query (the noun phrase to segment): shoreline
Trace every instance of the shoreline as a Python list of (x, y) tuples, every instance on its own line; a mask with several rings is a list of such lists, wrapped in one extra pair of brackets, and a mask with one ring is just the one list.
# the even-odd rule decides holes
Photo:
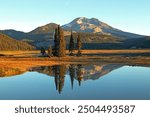
[[(0, 55), (4, 55), (5, 56), (0, 56), (0, 68), (17, 68), (21, 70), (22, 71), (24, 71), (28, 69), (33, 67), (44, 66), (49, 66), (65, 64), (89, 64), (110, 63), (116, 63), (128, 65), (141, 65), (150, 66), (150, 50), (146, 50), (140, 49), (142, 50), (82, 50), (83, 56), (79, 57), (75, 56), (68, 56), (68, 55), (65, 57), (50, 57), (52, 58), (46, 57), (39, 57), (40, 53), (41, 52), (37, 50), (35, 51), (0, 51)], [(68, 50), (65, 52), (68, 53)], [(76, 51), (73, 52), (76, 53)]]
[(0, 65), (1, 69), (3, 67), (22, 68), (22, 69), (26, 68), (25, 69), (29, 67), (40, 66), (50, 66), (64, 64), (87, 64), (102, 63), (100, 62), (107, 63), (116, 63), (129, 64), (146, 65), (150, 65), (150, 57), (140, 56), (129, 57), (121, 56), (91, 56), (73, 57), (68, 56), (66, 57), (50, 57), (52, 58), (44, 57), (40, 57), (24, 58), (16, 57), (18, 58), (12, 57), (0, 57)]

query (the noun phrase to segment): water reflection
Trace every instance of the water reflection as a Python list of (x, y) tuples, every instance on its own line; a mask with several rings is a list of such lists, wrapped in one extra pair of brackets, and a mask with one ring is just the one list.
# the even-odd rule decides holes
[(79, 87), (81, 84), (81, 82), (83, 78), (83, 72), (84, 70), (81, 64), (77, 64), (77, 65), (72, 64), (70, 65), (61, 65), (51, 66), (47, 66), (43, 67), (45, 66), (35, 68), (31, 68), (33, 69), (29, 71), (36, 71), (40, 73), (46, 74), (50, 76), (53, 76), (54, 77), (54, 81), (56, 89), (59, 93), (59, 94), (61, 93), (64, 86), (65, 79), (65, 75), (66, 75), (68, 71), (69, 73), (70, 79), (72, 90), (73, 88), (75, 78), (77, 80), (78, 80)]
[(20, 69), (2, 68), (0, 70), (0, 76), (5, 79), (0, 79), (0, 95), (1, 95), (0, 99), (56, 99), (85, 99), (150, 99), (150, 95), (149, 91), (150, 87), (150, 67), (131, 67), (134, 65), (114, 64), (99, 63), (94, 65), (89, 64), (85, 65), (81, 64), (59, 65), (53, 66), (45, 66), (30, 68), (29, 71), (23, 74), (10, 77), (12, 75), (23, 73)]
[(75, 64), (72, 64), (68, 65), (62, 65), (50, 66), (46, 66), (38, 67), (30, 69), (30, 71), (35, 71), (40, 73), (45, 74), (51, 77), (54, 77), (54, 81), (56, 89), (60, 95), (62, 91), (65, 83), (66, 74), (68, 74), (70, 79), (71, 88), (73, 89), (74, 87), (74, 80), (76, 80), (78, 81), (78, 85), (81, 86), (82, 82), (83, 81), (92, 80), (96, 80), (100, 78), (104, 75), (107, 74), (113, 70), (114, 70), (123, 66), (122, 64), (107, 64), (93, 65), (89, 65)]
[(17, 75), (24, 73), (24, 71), (17, 68), (12, 68), (6, 67), (4, 68), (0, 68), (0, 77), (4, 77), (3, 78), (5, 77)]

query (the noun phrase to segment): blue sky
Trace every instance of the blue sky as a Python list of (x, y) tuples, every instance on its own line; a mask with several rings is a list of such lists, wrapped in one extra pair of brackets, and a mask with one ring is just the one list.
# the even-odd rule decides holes
[(61, 25), (68, 23), (74, 19), (78, 17), (97, 18), (101, 21), (102, 21), (112, 26), (125, 31), (141, 34), (146, 35), (150, 35), (150, 0), (0, 0), (0, 29), (14, 29), (27, 32), (30, 31), (39, 26), (47, 24), (52, 22), (57, 23)]

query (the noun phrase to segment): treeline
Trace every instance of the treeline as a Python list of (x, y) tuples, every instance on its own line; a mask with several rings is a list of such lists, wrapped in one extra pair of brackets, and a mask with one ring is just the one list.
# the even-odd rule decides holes
[[(64, 36), (64, 32), (62, 28), (58, 25), (59, 26), (55, 29), (54, 40), (54, 44), (52, 47), (51, 44), (49, 44), (48, 53), (46, 53), (46, 47), (42, 46), (44, 47), (41, 47), (41, 52), (42, 56), (46, 56), (48, 55), (50, 57), (54, 56), (57, 57), (65, 57), (66, 55), (66, 40)], [(75, 44), (75, 40), (73, 36), (72, 31), (71, 34), (69, 44), (69, 55), (72, 56), (77, 55), (75, 56), (80, 56), (83, 54), (81, 53), (82, 45), (81, 38), (79, 32), (77, 37), (76, 40), (77, 44)], [(74, 50), (77, 50), (77, 53), (74, 52)]]
[[(38, 50), (42, 46), (46, 47), (46, 50), (49, 46), (49, 42), (52, 46), (53, 44), (53, 39), (54, 33), (56, 28), (55, 27), (52, 31), (52, 29), (48, 32), (50, 33), (43, 33), (36, 31), (33, 33), (33, 32), (28, 33), (18, 32), (20, 31), (9, 30), (1, 31), (5, 34), (13, 38), (18, 40), (22, 40), (32, 43), (32, 45), (34, 45)], [(82, 33), (84, 32), (80, 33), (82, 41), (82, 43), (116, 43), (121, 41), (122, 39), (118, 37), (106, 34), (90, 33)], [(66, 31), (65, 29), (64, 34), (64, 36), (66, 40), (66, 45), (68, 45), (70, 41), (70, 31)], [(73, 36), (75, 39), (78, 37), (78, 33), (74, 32), (73, 31)], [(75, 41), (76, 44), (76, 39)]]
[(140, 38), (137, 38), (133, 39), (123, 40), (118, 43), (82, 43), (82, 48), (85, 49), (89, 49), (93, 50), (96, 49), (94, 50), (101, 49), (149, 49), (150, 47), (150, 37), (144, 37)]
[(8, 36), (4, 35), (5, 34), (0, 33), (0, 50), (4, 50), (2, 51), (8, 50), (12, 51), (13, 50), (34, 50), (35, 48), (31, 45), (25, 42), (20, 41), (16, 40), (13, 39)]
[[(84, 32), (80, 33), (80, 37), (82, 38), (82, 43), (116, 43), (122, 41), (120, 40), (123, 40), (118, 37), (110, 35), (95, 33), (82, 33)], [(73, 33), (74, 38), (77, 38), (78, 37), (78, 33)], [(65, 38), (66, 38), (68, 44), (69, 42), (70, 36), (66, 36)]]

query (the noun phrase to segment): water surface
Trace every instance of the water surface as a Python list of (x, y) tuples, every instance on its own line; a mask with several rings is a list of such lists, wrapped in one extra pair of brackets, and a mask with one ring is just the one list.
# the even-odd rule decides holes
[(136, 99), (150, 99), (150, 67), (134, 66), (129, 66), (121, 64), (99, 64), (97, 65), (62, 65), (43, 67), (33, 68), (26, 72), (20, 75), (8, 76), (4, 76), (0, 78), (0, 99), (13, 99), (17, 100), (24, 99), (42, 100), (61, 99), (61, 100), (68, 99), (103, 99), (107, 100), (108, 99), (114, 100), (131, 99), (129, 100)]

